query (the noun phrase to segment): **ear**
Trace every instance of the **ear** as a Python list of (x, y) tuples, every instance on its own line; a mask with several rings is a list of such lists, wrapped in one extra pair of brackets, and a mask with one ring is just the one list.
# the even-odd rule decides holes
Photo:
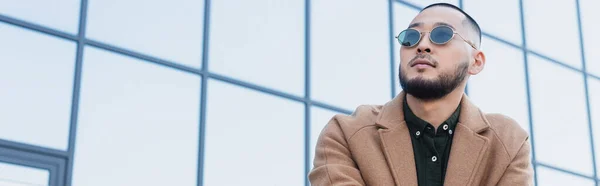
[(468, 71), (470, 75), (475, 75), (479, 73), (484, 69), (485, 63), (485, 57), (484, 53), (480, 50), (475, 50), (473, 53), (472, 57), (474, 60), (475, 61), (471, 64), (470, 65)]

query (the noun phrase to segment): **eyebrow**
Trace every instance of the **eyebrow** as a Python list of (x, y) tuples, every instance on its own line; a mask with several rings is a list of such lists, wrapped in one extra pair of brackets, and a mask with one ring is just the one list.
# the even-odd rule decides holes
[[(456, 30), (456, 28), (449, 24), (444, 22), (436, 22), (434, 25), (434, 27), (439, 26), (447, 26), (454, 30)], [(423, 25), (423, 22), (416, 22), (411, 24), (407, 27), (410, 28), (419, 27)]]

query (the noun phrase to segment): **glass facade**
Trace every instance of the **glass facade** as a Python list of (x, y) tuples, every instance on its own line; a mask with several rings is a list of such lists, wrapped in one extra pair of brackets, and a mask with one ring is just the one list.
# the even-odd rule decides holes
[(12, 164), (0, 162), (0, 185), (19, 186), (48, 186), (49, 180), (49, 171), (47, 170), (40, 169), (29, 167)]
[[(302, 0), (277, 1), (273, 0), (168, 1), (114, 0), (5, 1), (0, 0), (0, 131), (0, 185), (149, 185), (215, 186), (222, 185), (309, 185), (306, 176), (311, 167), (316, 140), (322, 129), (334, 114), (350, 114), (359, 104), (383, 104), (401, 91), (398, 81), (399, 46), (393, 37), (404, 29), (421, 8), (439, 0), (320, 1)], [(536, 185), (599, 185), (600, 105), (600, 37), (596, 36), (600, 29), (594, 21), (600, 4), (592, 0), (557, 1), (513, 0), (486, 2), (475, 0), (445, 1), (461, 7), (478, 21), (483, 31), (482, 48), (487, 58), (486, 69), (469, 80), (467, 93), (484, 112), (505, 114), (515, 119), (530, 134)]]

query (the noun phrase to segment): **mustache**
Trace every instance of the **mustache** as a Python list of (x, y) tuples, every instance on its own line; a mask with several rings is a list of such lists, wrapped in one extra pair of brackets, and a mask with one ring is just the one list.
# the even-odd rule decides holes
[(433, 66), (438, 66), (438, 61), (434, 59), (431, 55), (427, 54), (418, 54), (409, 61), (408, 65), (411, 66), (412, 66), (417, 59), (425, 59), (431, 62)]

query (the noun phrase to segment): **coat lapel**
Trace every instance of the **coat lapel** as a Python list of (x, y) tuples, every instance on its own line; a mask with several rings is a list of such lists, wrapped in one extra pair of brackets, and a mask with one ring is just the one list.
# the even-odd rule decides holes
[(417, 181), (416, 168), (414, 160), (414, 154), (409, 132), (409, 131), (404, 121), (404, 116), (402, 110), (402, 100), (404, 95), (402, 92), (393, 100), (387, 103), (383, 108), (376, 123), (381, 127), (379, 130), (380, 137), (387, 163), (392, 172), (396, 185), (401, 186), (410, 186), (417, 185)]
[[(488, 129), (489, 125), (480, 111), (476, 106), (472, 104), (467, 96), (463, 95), (461, 102), (461, 111), (458, 124), (455, 129), (444, 185), (457, 186), (471, 185), (473, 177), (482, 161), (487, 157), (487, 152), (489, 143), (487, 138), (483, 137), (480, 133)], [(384, 105), (376, 122), (380, 127), (379, 132), (382, 145), (386, 160), (392, 172), (396, 185), (402, 186), (418, 184), (414, 154), (409, 132), (404, 119), (403, 108), (403, 99), (406, 93), (402, 92), (391, 101)]]
[[(407, 127), (400, 127), (396, 129), (380, 129), (379, 131), (381, 140), (385, 155), (388, 165), (391, 169), (396, 185), (402, 186), (413, 185), (417, 185), (417, 181), (416, 168), (414, 160), (414, 154), (412, 146), (411, 141)], [(405, 126), (404, 122), (399, 125)]]
[(461, 111), (458, 125), (456, 127), (453, 139), (444, 185), (455, 186), (473, 185), (473, 178), (481, 163), (487, 156), (488, 144), (489, 146), (488, 139), (479, 134), (489, 128), (489, 125), (478, 108), (473, 105), (469, 100), (467, 96), (463, 96), (461, 103)]
[(454, 186), (459, 186), (472, 185), (471, 182), (475, 172), (487, 151), (487, 139), (480, 136), (459, 123), (456, 128), (455, 135), (453, 139), (445, 180), (445, 185)]

